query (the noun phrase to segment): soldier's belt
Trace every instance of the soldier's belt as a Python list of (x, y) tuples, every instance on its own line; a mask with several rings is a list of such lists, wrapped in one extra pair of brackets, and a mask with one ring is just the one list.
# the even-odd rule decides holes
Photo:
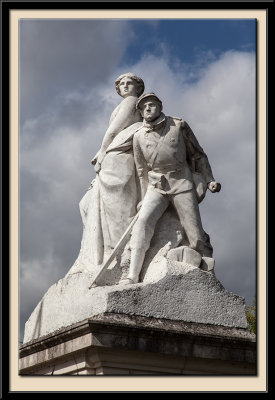
[(155, 167), (153, 168), (152, 169), (153, 172), (162, 173), (173, 172), (180, 171), (184, 169), (184, 166), (182, 165), (165, 165), (167, 166), (163, 166), (160, 168)]

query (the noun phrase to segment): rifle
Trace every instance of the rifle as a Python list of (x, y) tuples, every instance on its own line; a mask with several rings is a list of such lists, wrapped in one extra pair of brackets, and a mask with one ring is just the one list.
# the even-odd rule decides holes
[(126, 230), (117, 244), (113, 250), (111, 254), (95, 277), (89, 288), (90, 289), (95, 286), (96, 286), (97, 282), (102, 276), (103, 274), (117, 255), (122, 253), (123, 250), (125, 246), (129, 240), (133, 227), (138, 218), (139, 212), (135, 215), (135, 216)]

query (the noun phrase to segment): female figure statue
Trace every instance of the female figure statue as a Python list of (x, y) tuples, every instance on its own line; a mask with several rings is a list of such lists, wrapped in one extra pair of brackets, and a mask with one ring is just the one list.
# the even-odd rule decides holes
[[(97, 175), (87, 192), (80, 202), (80, 208), (83, 224), (83, 233), (80, 253), (70, 273), (83, 268), (91, 270), (92, 266), (102, 264), (106, 255), (110, 254), (136, 214), (136, 207), (139, 200), (138, 178), (136, 176), (136, 172), (132, 149), (133, 135), (142, 124), (142, 116), (136, 108), (136, 102), (138, 98), (144, 91), (144, 85), (143, 80), (132, 73), (125, 73), (116, 79), (115, 84), (118, 94), (123, 97), (122, 101), (115, 109), (111, 115), (109, 126), (106, 132), (100, 149), (92, 161)], [(128, 257), (126, 248), (122, 257), (122, 261)]]
[(105, 134), (100, 150), (92, 161), (95, 166), (96, 172), (99, 172), (102, 161), (106, 154), (107, 149), (119, 132), (133, 124), (142, 121), (141, 113), (136, 108), (136, 102), (138, 98), (144, 91), (144, 85), (143, 80), (132, 73), (127, 73), (118, 77), (115, 82), (116, 90), (118, 94), (124, 98), (124, 99), (115, 109), (111, 115), (109, 126)]

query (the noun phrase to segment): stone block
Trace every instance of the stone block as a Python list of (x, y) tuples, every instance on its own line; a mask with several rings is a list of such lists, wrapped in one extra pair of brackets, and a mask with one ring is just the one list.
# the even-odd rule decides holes
[(214, 270), (215, 262), (214, 258), (208, 257), (202, 257), (202, 262), (200, 268), (205, 271), (207, 271), (213, 273), (214, 273)]
[(174, 248), (168, 251), (167, 258), (172, 261), (183, 262), (186, 266), (195, 267), (199, 268), (201, 264), (202, 260), (202, 258), (200, 254), (195, 250), (187, 246), (179, 246), (181, 247)]
[(186, 246), (184, 246), (183, 253), (183, 263), (187, 264), (189, 266), (199, 267), (201, 263), (201, 255), (196, 251)]

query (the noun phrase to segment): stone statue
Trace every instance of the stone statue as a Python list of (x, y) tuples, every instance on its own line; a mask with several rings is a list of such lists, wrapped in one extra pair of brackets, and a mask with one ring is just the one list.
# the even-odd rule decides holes
[[(144, 81), (133, 73), (125, 73), (117, 78), (115, 82), (117, 93), (124, 98), (111, 115), (109, 126), (106, 132), (100, 149), (92, 161), (97, 175), (89, 189), (80, 202), (80, 208), (83, 224), (83, 233), (80, 253), (78, 259), (70, 272), (73, 272), (84, 265), (89, 269), (102, 263), (107, 254), (111, 252), (136, 213), (136, 208), (139, 198), (139, 189), (133, 155), (132, 142), (135, 129), (141, 125), (142, 118), (140, 113), (136, 108), (136, 102), (138, 98), (144, 91)], [(123, 253), (121, 263), (129, 261), (129, 253), (127, 247)]]
[[(132, 73), (125, 73), (117, 78), (115, 82), (117, 93), (125, 99), (115, 108), (115, 109), (111, 115), (109, 126), (105, 134), (101, 147), (99, 151), (92, 161), (95, 166), (95, 171), (99, 174), (103, 160), (106, 156), (108, 147), (110, 146), (114, 138), (124, 129), (137, 122), (141, 121), (141, 116), (139, 112), (136, 108), (137, 97), (143, 93), (144, 89), (144, 85), (143, 80)], [(126, 146), (124, 146), (125, 151)]]
[(233, 294), (225, 289), (214, 274), (214, 261), (209, 236), (203, 229), (199, 209), (199, 202), (204, 198), (207, 188), (212, 192), (220, 192), (221, 184), (215, 181), (207, 157), (186, 121), (162, 114), (162, 101), (153, 93), (142, 94), (144, 87), (143, 81), (133, 74), (124, 74), (116, 80), (117, 91), (124, 98), (114, 112), (100, 149), (93, 161), (97, 174), (90, 188), (79, 203), (84, 227), (80, 252), (76, 261), (65, 277), (50, 287), (33, 311), (25, 325), (24, 343), (66, 328), (78, 327), (87, 319), (91, 321), (98, 316), (105, 318), (112, 315), (115, 321), (131, 321), (131, 333), (138, 317), (147, 320), (144, 326), (151, 329), (152, 320), (159, 324), (165, 322), (165, 326), (182, 322), (181, 329), (190, 323), (210, 326), (211, 335), (215, 327), (247, 328), (244, 298)]
[[(187, 236), (189, 243), (189, 247), (197, 252), (203, 257), (212, 257), (212, 247), (209, 241), (209, 236), (203, 231), (198, 203), (198, 194), (196, 190), (196, 182), (194, 182), (193, 173), (199, 174), (211, 192), (220, 192), (221, 185), (215, 181), (207, 157), (188, 124), (183, 120), (166, 116), (162, 113), (162, 101), (153, 93), (142, 94), (138, 100), (136, 106), (140, 111), (144, 120), (142, 128), (135, 133), (133, 142), (135, 163), (140, 181), (142, 202), (138, 205), (140, 209), (138, 219), (134, 226), (130, 242), (131, 254), (131, 260), (129, 272), (126, 279), (121, 280), (121, 284), (138, 283), (145, 255), (150, 245), (156, 224), (171, 202), (175, 208), (182, 226)], [(199, 194), (203, 197), (204, 193)]]
[[(220, 192), (221, 184), (215, 181), (207, 157), (186, 121), (162, 114), (162, 101), (153, 92), (139, 96), (143, 90), (143, 81), (132, 74), (125, 74), (117, 80), (117, 91), (125, 98), (114, 112), (100, 150), (93, 160), (97, 175), (80, 204), (84, 228), (79, 257), (67, 275), (51, 286), (34, 309), (25, 325), (24, 340), (20, 350), (20, 375), (102, 375), (148, 374), (171, 374), (171, 369), (176, 374), (213, 373), (213, 366), (224, 374), (254, 374), (255, 336), (248, 332), (244, 298), (227, 291), (213, 273), (212, 250), (209, 237), (203, 229), (198, 204), (204, 197), (207, 188), (212, 192)], [(128, 261), (128, 246), (131, 253)]]

